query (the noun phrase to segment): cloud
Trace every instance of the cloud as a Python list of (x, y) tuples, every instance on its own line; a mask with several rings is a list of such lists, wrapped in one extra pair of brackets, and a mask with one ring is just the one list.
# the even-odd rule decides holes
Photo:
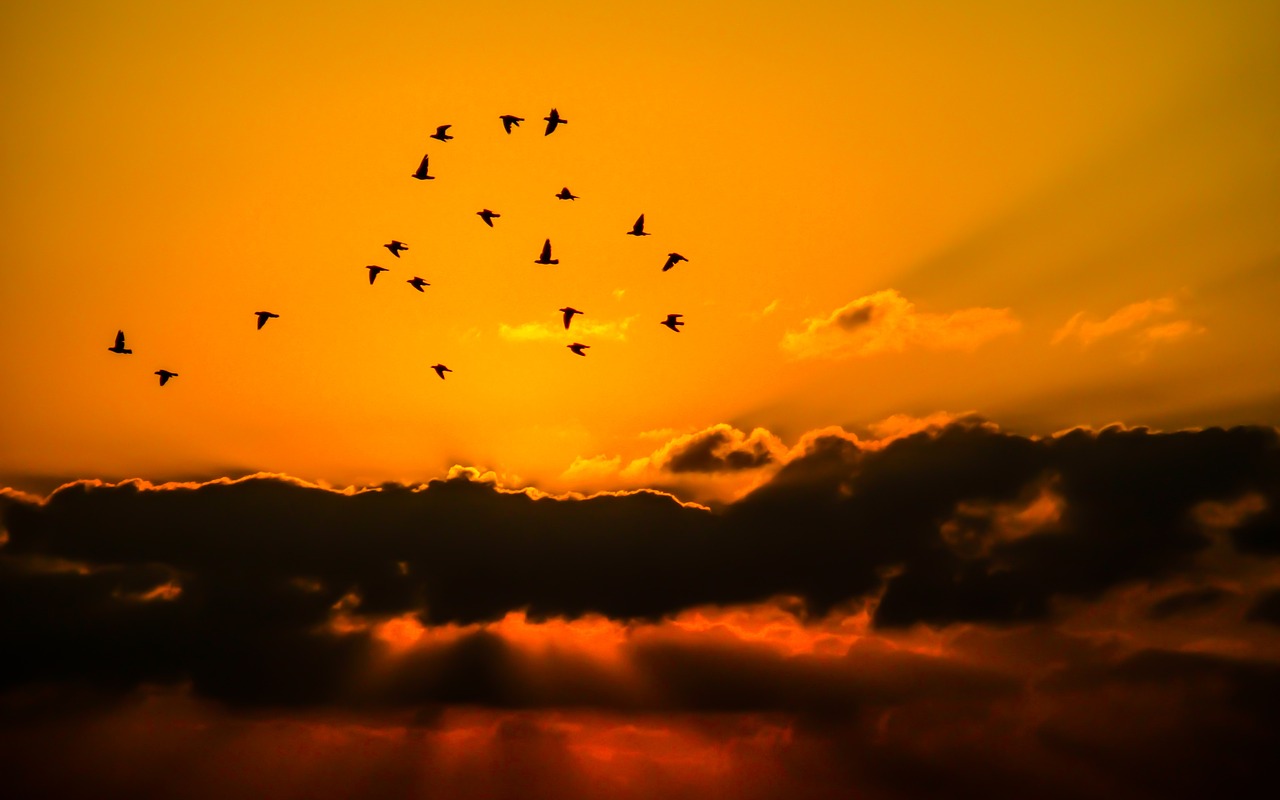
[(1152, 345), (1170, 343), (1205, 332), (1204, 327), (1187, 319), (1154, 321), (1178, 311), (1177, 301), (1170, 296), (1132, 303), (1121, 308), (1103, 320), (1096, 320), (1084, 311), (1076, 313), (1052, 336), (1051, 343), (1057, 345), (1073, 339), (1083, 348), (1089, 347), (1101, 340), (1127, 334), (1129, 342), (1136, 347), (1135, 356), (1142, 359)]
[(786, 449), (778, 438), (765, 429), (757, 428), (745, 433), (727, 424), (720, 424), (695, 433), (674, 439), (655, 452), (651, 460), (660, 469), (675, 473), (702, 472), (735, 472), (763, 467), (776, 462), (785, 454)]
[(680, 496), (706, 502), (725, 502), (735, 499), (768, 478), (787, 458), (789, 451), (779, 438), (762, 427), (746, 432), (722, 423), (691, 433), (681, 434), (671, 429), (643, 432), (640, 439), (668, 439), (648, 455), (624, 462), (621, 456), (578, 457), (560, 477), (564, 484), (577, 490), (600, 490), (612, 487), (661, 487)]
[(1186, 590), (1169, 595), (1151, 606), (1148, 611), (1148, 618), (1160, 620), (1199, 613), (1214, 607), (1235, 593), (1215, 586), (1208, 586), (1196, 589)]
[[(512, 326), (504, 323), (499, 326), (499, 336), (509, 341), (533, 341), (562, 340), (572, 332), (564, 330), (563, 323), (558, 320), (554, 322), (530, 322)], [(600, 339), (623, 341), (627, 339), (630, 326), (637, 317), (633, 316), (619, 320), (595, 321), (584, 316), (573, 320), (572, 336), (589, 336)]]
[(895, 290), (889, 289), (854, 300), (825, 316), (807, 319), (800, 330), (786, 332), (781, 343), (781, 348), (797, 358), (868, 356), (888, 352), (898, 352), (916, 346), (928, 349), (972, 351), (991, 340), (1020, 330), (1021, 324), (1008, 309), (975, 307), (943, 314), (922, 312)]
[[(1275, 429), (1246, 427), (1160, 434), (1141, 429), (1077, 430), (1043, 439), (1003, 433), (989, 424), (959, 421), (870, 447), (837, 428), (804, 436), (762, 485), (716, 513), (654, 491), (616, 492), (583, 498), (503, 489), (479, 471), (458, 469), (446, 481), (335, 491), (277, 476), (160, 486), (139, 482), (70, 484), (38, 504), (11, 493), (0, 497), (8, 540), (0, 554), (0, 638), (9, 654), (0, 666), (0, 688), (64, 678), (126, 687), (186, 680), (202, 695), (245, 704), (303, 705), (341, 700), (343, 677), (359, 670), (371, 647), (366, 637), (331, 635), (336, 613), (345, 631), (369, 633), (385, 619), (406, 618), (428, 627), (490, 623), (518, 610), (534, 621), (594, 615), (617, 621), (659, 620), (700, 606), (732, 607), (786, 594), (817, 619), (843, 607), (862, 608), (875, 630), (904, 630), (914, 625), (1035, 623), (1052, 619), (1060, 600), (1087, 601), (1124, 584), (1185, 577), (1217, 536), (1243, 558), (1265, 558), (1280, 549), (1280, 450)], [(780, 446), (769, 433), (716, 426), (660, 448), (658, 466), (725, 471), (780, 459)], [(498, 647), (481, 636), (470, 647)]]

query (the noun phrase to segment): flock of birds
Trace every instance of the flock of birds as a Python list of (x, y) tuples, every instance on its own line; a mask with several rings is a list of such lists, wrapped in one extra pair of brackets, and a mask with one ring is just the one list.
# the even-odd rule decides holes
[[(545, 117), (546, 125), (544, 136), (553, 133), (558, 126), (567, 124), (568, 120), (560, 116), (556, 108), (552, 108), (549, 116)], [(559, 260), (553, 259), (551, 242), (549, 238), (543, 244), (539, 257), (534, 263), (542, 265), (557, 265)], [(418, 180), (434, 180), (435, 176), (429, 175), (429, 153), (422, 157), (418, 168), (411, 176)], [(117, 354), (133, 354), (132, 350), (126, 347), (125, 333), (121, 330), (116, 333), (114, 345), (106, 349)], [(573, 317), (585, 313), (570, 306), (560, 308), (564, 329), (569, 330)], [(499, 117), (507, 135), (525, 119), (514, 115), (506, 114)], [(683, 325), (682, 314), (668, 314), (661, 324), (678, 333)], [(645, 216), (641, 214), (626, 235), (638, 237), (652, 235), (645, 231)], [(453, 125), (440, 125), (430, 137), (443, 143), (455, 139), (447, 132)], [(256, 311), (255, 315), (257, 320), (256, 327), (260, 331), (270, 319), (279, 318), (279, 314), (268, 311)], [(394, 240), (384, 245), (395, 258), (400, 258), (400, 253), (410, 248), (406, 243)], [(493, 220), (502, 216), (488, 209), (475, 212), (488, 227), (494, 228)], [(665, 272), (688, 258), (672, 251), (661, 269)], [(159, 368), (154, 374), (159, 376), (159, 385), (164, 387), (171, 378), (178, 377), (178, 373)], [(387, 267), (368, 265), (368, 282), (372, 286), (380, 273), (389, 271)], [(415, 276), (407, 281), (417, 292), (424, 292), (423, 287), (432, 285), (420, 277)], [(572, 353), (585, 357), (589, 345), (575, 342), (566, 346)], [(580, 198), (564, 186), (554, 197), (563, 200), (576, 200)], [(439, 363), (431, 367), (443, 381), (446, 372), (453, 372), (449, 367)]]

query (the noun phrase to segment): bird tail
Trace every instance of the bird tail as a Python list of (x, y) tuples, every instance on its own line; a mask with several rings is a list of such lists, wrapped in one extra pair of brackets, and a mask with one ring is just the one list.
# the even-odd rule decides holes
[(121, 349), (120, 353), (127, 354), (132, 354), (133, 351), (130, 349)]
[(559, 259), (553, 259), (546, 262), (549, 264), (555, 265), (559, 263)]

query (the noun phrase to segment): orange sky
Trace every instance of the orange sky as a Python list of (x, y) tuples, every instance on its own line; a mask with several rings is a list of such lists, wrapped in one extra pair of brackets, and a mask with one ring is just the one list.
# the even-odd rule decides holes
[[(1271, 3), (1079, 3), (1057, 9), (1016, 3), (648, 3), (638, 9), (556, 1), (514, 8), (489, 5), (118, 2), (7, 6), (0, 59), (6, 79), (1, 250), (0, 478), (217, 475), (267, 469), (338, 483), (428, 479), (455, 463), (479, 464), (525, 481), (571, 489), (575, 460), (647, 457), (669, 439), (719, 423), (766, 428), (790, 447), (805, 430), (832, 424), (858, 429), (894, 415), (974, 411), (1027, 433), (1116, 421), (1163, 426), (1280, 422), (1280, 345), (1273, 318), (1280, 292), (1280, 46), (1280, 11)], [(555, 105), (570, 124), (544, 138), (540, 119)], [(569, 303), (586, 312), (565, 335), (555, 310)], [(425, 151), (437, 180), (419, 183), (408, 177)], [(105, 352), (118, 328), (127, 331), (133, 356)], [(560, 265), (531, 263), (548, 236)], [(656, 324), (669, 312), (686, 315), (679, 336)], [(507, 112), (528, 120), (508, 137), (496, 117)], [(399, 261), (379, 246), (395, 237), (412, 245)], [(643, 211), (652, 237), (623, 235)], [(259, 308), (282, 314), (260, 332), (252, 327)], [(457, 139), (442, 145), (426, 136), (446, 122)], [(668, 273), (659, 268), (670, 250), (690, 258)], [(474, 214), (485, 206), (503, 215), (490, 230)], [(151, 373), (161, 367), (181, 374), (162, 390)], [(416, 274), (433, 283), (421, 296), (403, 283)], [(370, 288), (365, 264), (392, 268)], [(563, 348), (573, 340), (592, 345), (584, 360)], [(443, 383), (427, 368), (440, 361), (455, 370)], [(551, 197), (563, 185), (583, 198), (570, 204)]]

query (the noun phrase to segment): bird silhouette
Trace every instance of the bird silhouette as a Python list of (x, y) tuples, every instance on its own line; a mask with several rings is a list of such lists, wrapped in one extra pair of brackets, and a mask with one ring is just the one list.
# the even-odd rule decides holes
[(420, 292), (423, 292), (423, 286), (429, 286), (430, 284), (420, 277), (415, 276), (414, 278), (406, 281), (408, 283), (415, 289)]
[(519, 123), (525, 120), (524, 119), (516, 116), (507, 114), (509, 115), (501, 115), (500, 118), (503, 124), (504, 129), (507, 134), (511, 134), (512, 127), (519, 127)]
[(567, 124), (568, 120), (564, 119), (560, 117), (557, 110), (553, 108), (548, 117), (543, 118), (548, 123), (545, 130), (544, 135), (550, 135), (556, 128), (559, 124)]
[(280, 315), (266, 311), (258, 311), (253, 313), (255, 313), (257, 317), (257, 329), (261, 329), (269, 319), (278, 318)]
[(125, 348), (125, 336), (122, 330), (119, 330), (116, 335), (114, 346), (107, 348), (110, 351), (119, 354), (131, 354), (133, 350)]
[(566, 330), (570, 327), (570, 322), (575, 314), (581, 314), (585, 313), (570, 306), (565, 307), (558, 310), (563, 312), (563, 323)]
[(428, 169), (429, 155), (424, 155), (420, 164), (416, 172), (411, 176), (419, 180), (434, 180), (435, 176), (428, 175)]
[(688, 261), (687, 258), (675, 252), (669, 254), (667, 259), (662, 269), (664, 272), (669, 270), (681, 261)]
[(391, 242), (382, 246), (388, 248), (393, 255), (398, 258), (400, 257), (399, 252), (409, 249), (407, 244), (394, 240)]
[(578, 343), (574, 343), (567, 346), (574, 354), (585, 357), (586, 355), (583, 351), (590, 348), (588, 345)]
[(437, 374), (439, 378), (443, 380), (445, 376), (444, 375), (445, 372), (451, 372), (453, 371), (443, 364), (437, 364), (431, 367)]
[(549, 239), (546, 239), (542, 248), (540, 256), (534, 263), (548, 265), (553, 265), (559, 263), (558, 259), (551, 259), (551, 244)]
[(667, 326), (673, 331), (679, 333), (679, 326), (683, 326), (685, 323), (679, 319), (684, 315), (680, 314), (668, 314), (666, 319), (660, 322), (660, 324)]
[(374, 284), (377, 276), (380, 272), (389, 271), (387, 268), (375, 265), (370, 265), (365, 268), (370, 272), (368, 277), (370, 285)]
[(161, 369), (152, 374), (158, 375), (160, 379), (159, 384), (160, 386), (164, 386), (170, 378), (179, 376), (178, 374), (164, 369)]
[(644, 214), (641, 214), (633, 226), (632, 230), (628, 232), (628, 235), (639, 236), (651, 235), (644, 231)]
[(564, 187), (561, 191), (556, 194), (556, 197), (563, 200), (574, 200), (578, 199), (578, 196), (572, 194), (568, 188)]
[(455, 137), (447, 134), (446, 132), (452, 125), (442, 125), (437, 127), (436, 132), (429, 137), (443, 142), (447, 142)]
[(494, 227), (492, 221), (493, 218), (501, 218), (500, 214), (491, 211), (487, 209), (483, 209), (482, 211), (476, 212), (489, 227)]

